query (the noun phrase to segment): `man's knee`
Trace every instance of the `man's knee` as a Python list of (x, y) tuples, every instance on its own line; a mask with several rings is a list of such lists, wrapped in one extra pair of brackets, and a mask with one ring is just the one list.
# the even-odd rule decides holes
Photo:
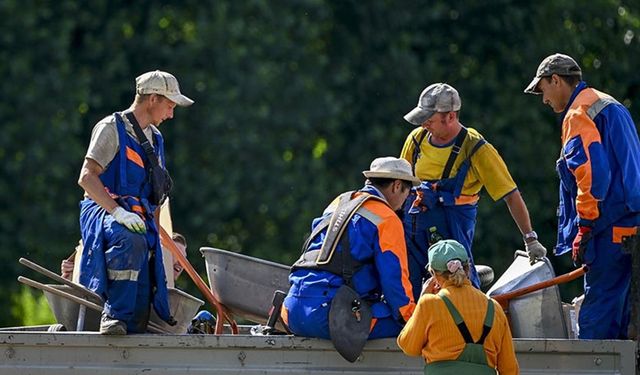
[(126, 229), (113, 231), (107, 239), (107, 249), (105, 253), (105, 257), (109, 268), (120, 269), (138, 269), (145, 260), (148, 253), (148, 248), (146, 239), (144, 235), (132, 232)]

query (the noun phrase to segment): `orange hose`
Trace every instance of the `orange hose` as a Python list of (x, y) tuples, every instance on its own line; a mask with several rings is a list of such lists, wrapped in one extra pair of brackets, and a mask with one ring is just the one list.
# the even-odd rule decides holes
[(225, 319), (230, 324), (232, 333), (237, 335), (239, 332), (237, 324), (230, 316), (225, 306), (221, 304), (185, 256), (181, 253), (168, 233), (160, 225), (159, 230), (162, 245), (170, 251), (191, 278), (210, 304), (214, 306), (217, 311), (218, 316), (216, 322), (215, 334), (222, 334)]

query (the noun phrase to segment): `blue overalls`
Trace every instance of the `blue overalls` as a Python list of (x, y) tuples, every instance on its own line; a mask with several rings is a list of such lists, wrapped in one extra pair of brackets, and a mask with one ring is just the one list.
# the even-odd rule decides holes
[[(626, 339), (630, 316), (629, 293), (631, 274), (631, 256), (621, 250), (622, 237), (633, 235), (640, 222), (640, 144), (635, 126), (626, 108), (610, 96), (587, 87), (586, 82), (581, 82), (574, 91), (562, 116), (563, 124), (563, 146), (561, 156), (557, 162), (557, 169), (560, 179), (560, 198), (558, 210), (558, 239), (555, 254), (560, 255), (571, 251), (573, 241), (577, 234), (579, 225), (591, 226), (593, 237), (588, 243), (584, 255), (584, 262), (589, 268), (584, 280), (585, 299), (581, 306), (579, 317), (579, 338), (584, 339)], [(591, 195), (597, 202), (597, 217), (591, 221), (579, 216), (576, 197), (581, 193)], [(583, 180), (585, 174), (591, 181), (587, 189), (584, 184), (579, 190), (576, 176), (579, 172)]]
[[(80, 202), (80, 225), (84, 247), (80, 270), (80, 283), (102, 296), (105, 300), (104, 313), (110, 317), (126, 322), (128, 332), (146, 332), (150, 304), (153, 298), (153, 304), (158, 316), (164, 320), (170, 320), (166, 282), (158, 231), (153, 218), (156, 207), (147, 200), (153, 191), (145, 168), (147, 157), (142, 147), (127, 132), (120, 114), (114, 113), (119, 142), (119, 150), (110, 164), (99, 177), (110, 195), (127, 211), (137, 213), (143, 217), (147, 230), (146, 234), (134, 233), (119, 223), (100, 206), (89, 197)], [(156, 154), (162, 162), (164, 157), (162, 136), (158, 132), (154, 132), (154, 141)], [(151, 252), (155, 253), (150, 263)]]
[[(456, 204), (456, 199), (460, 197), (464, 182), (471, 164), (470, 160), (472, 156), (485, 142), (482, 138), (473, 147), (467, 158), (460, 165), (457, 172), (454, 176), (433, 181), (423, 181), (421, 185), (413, 189), (406, 200), (404, 206), (403, 224), (407, 246), (410, 277), (415, 299), (418, 300), (421, 292), (423, 279), (428, 275), (425, 268), (428, 263), (428, 249), (430, 245), (430, 228), (435, 227), (438, 233), (445, 239), (454, 239), (463, 245), (467, 252), (470, 260), (470, 280), (476, 288), (480, 288), (480, 281), (475, 268), (471, 248), (474, 235), (477, 210), (477, 202), (472, 204)], [(416, 154), (412, 160), (417, 160)]]

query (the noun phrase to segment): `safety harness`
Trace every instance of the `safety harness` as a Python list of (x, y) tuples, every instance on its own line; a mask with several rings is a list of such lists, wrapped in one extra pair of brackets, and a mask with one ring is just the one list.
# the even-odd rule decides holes
[[(361, 211), (361, 206), (368, 200), (372, 199), (387, 203), (384, 200), (374, 195), (364, 193), (354, 199), (350, 199), (356, 191), (351, 191), (341, 194), (338, 198), (337, 207), (331, 215), (327, 215), (314, 229), (305, 242), (302, 247), (302, 255), (292, 266), (292, 272), (298, 269), (316, 269), (328, 271), (338, 275), (343, 275), (343, 262), (341, 257), (333, 257), (336, 248), (339, 241), (341, 241), (343, 252), (350, 254), (349, 240), (347, 240), (347, 224), (356, 212)], [(327, 230), (325, 239), (321, 248), (313, 250), (307, 251), (310, 242), (321, 233), (326, 228)], [(351, 275), (361, 268), (363, 264), (352, 257), (349, 258), (352, 263), (353, 272)]]

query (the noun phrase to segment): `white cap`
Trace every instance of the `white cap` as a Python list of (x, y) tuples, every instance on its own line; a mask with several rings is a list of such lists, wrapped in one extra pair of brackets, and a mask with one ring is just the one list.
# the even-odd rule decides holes
[(414, 175), (410, 164), (407, 160), (394, 157), (381, 157), (373, 160), (370, 166), (370, 170), (363, 171), (363, 175), (368, 178), (377, 178), (398, 179), (411, 182), (415, 186), (420, 185), (421, 181), (416, 177)]
[(136, 78), (136, 93), (141, 94), (155, 94), (162, 95), (180, 106), (190, 106), (195, 102), (181, 93), (177, 79), (172, 74), (162, 71), (156, 70), (145, 73)]

